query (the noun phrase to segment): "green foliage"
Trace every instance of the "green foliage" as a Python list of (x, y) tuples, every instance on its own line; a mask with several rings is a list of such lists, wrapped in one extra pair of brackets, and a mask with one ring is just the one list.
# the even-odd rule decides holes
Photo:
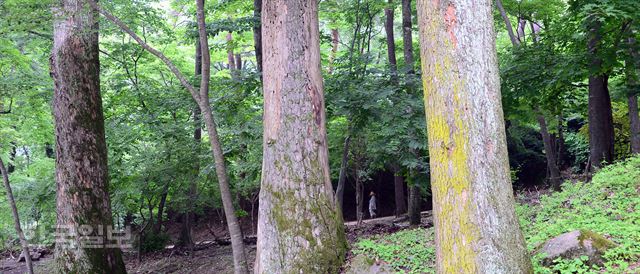
[(591, 182), (585, 183), (566, 183), (561, 187), (563, 191), (540, 197), (540, 203), (535, 205), (518, 205), (517, 210), (528, 247), (532, 251), (547, 240), (560, 234), (579, 229), (587, 229), (606, 236), (619, 245), (605, 253), (605, 263), (602, 268), (592, 269), (581, 260), (567, 261), (562, 261), (552, 269), (546, 269), (540, 265), (540, 256), (533, 257), (533, 261), (537, 272), (542, 273), (571, 269), (575, 269), (574, 273), (581, 273), (605, 271), (612, 273), (623, 273), (630, 262), (640, 260), (640, 205), (640, 157), (635, 157), (610, 166), (597, 173)]
[(169, 235), (165, 233), (157, 233), (149, 232), (145, 234), (142, 242), (137, 244), (143, 244), (140, 248), (141, 251), (146, 253), (160, 250), (164, 249), (169, 240)]
[(372, 259), (377, 259), (387, 263), (396, 270), (403, 273), (435, 273), (435, 248), (433, 243), (434, 239), (434, 232), (433, 228), (426, 229), (420, 228), (405, 230), (392, 234), (375, 236), (370, 238), (361, 240), (356, 243), (353, 250), (353, 254), (363, 254)]

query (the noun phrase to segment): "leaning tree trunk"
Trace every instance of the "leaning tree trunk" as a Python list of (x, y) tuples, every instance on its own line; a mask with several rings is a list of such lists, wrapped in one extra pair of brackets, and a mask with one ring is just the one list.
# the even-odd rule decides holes
[[(106, 228), (112, 226), (112, 218), (109, 193), (107, 161), (107, 149), (105, 139), (104, 122), (100, 90), (98, 40), (98, 16), (94, 9), (83, 0), (62, 0), (53, 9), (54, 19), (54, 40), (51, 58), (51, 74), (54, 80), (53, 113), (55, 124), (56, 148), (57, 216), (57, 233), (67, 234), (58, 240), (55, 247), (56, 267), (59, 272), (68, 273), (126, 273), (120, 249), (107, 247)], [(102, 238), (103, 244), (87, 246), (81, 242), (81, 237), (75, 232), (80, 228), (90, 227), (92, 231), (88, 236)]]
[(167, 58), (164, 54), (149, 45), (125, 24), (106, 10), (99, 6), (95, 0), (88, 0), (90, 4), (108, 19), (133, 38), (139, 45), (152, 54), (160, 59), (176, 77), (184, 88), (188, 90), (194, 100), (198, 105), (202, 113), (210, 142), (211, 150), (215, 163), (215, 169), (221, 194), (222, 202), (229, 231), (232, 247), (235, 273), (247, 273), (248, 269), (246, 259), (242, 234), (239, 223), (235, 214), (232, 197), (230, 190), (224, 157), (215, 122), (209, 102), (208, 92), (208, 88), (210, 80), (210, 56), (208, 44), (208, 37), (206, 33), (206, 28), (204, 6), (204, 0), (196, 0), (197, 7), (198, 27), (200, 46), (202, 50), (202, 74), (199, 91), (190, 84), (188, 80), (180, 71), (171, 60)]
[(501, 0), (495, 0), (496, 7), (498, 8), (499, 12), (505, 23), (506, 29), (508, 33), (510, 39), (513, 46), (519, 46), (520, 44), (520, 40), (516, 36), (513, 30), (513, 27), (507, 13), (506, 12), (502, 4)]
[(393, 0), (388, 0), (389, 7), (385, 8), (385, 27), (387, 48), (388, 60), (389, 63), (392, 82), (397, 83), (398, 79), (397, 72), (397, 64), (395, 50), (394, 25), (393, 26), (394, 21), (394, 17)]
[(538, 110), (537, 118), (540, 128), (541, 134), (543, 141), (545, 153), (547, 164), (547, 169), (549, 178), (550, 186), (555, 190), (560, 190), (560, 186), (561, 182), (560, 173), (556, 160), (557, 159), (555, 150), (551, 136), (549, 133), (544, 115)]
[(501, 100), (493, 23), (490, 0), (469, 1), (463, 0), (418, 0), (418, 15), (429, 148), (434, 219), (436, 231), (436, 257), (438, 273), (532, 273), (532, 267), (515, 212), (508, 160), (504, 120), (501, 105)]
[(33, 267), (31, 257), (29, 251), (29, 245), (21, 227), (18, 211), (11, 188), (7, 169), (5, 167), (4, 163), (0, 156), (0, 174), (2, 175), (8, 202), (9, 202), (11, 209), (14, 222), (15, 229), (19, 239), (22, 247), (22, 251), (25, 257), (25, 260), (29, 274), (34, 274)]
[(591, 19), (592, 21), (589, 26), (589, 33), (588, 50), (590, 55), (592, 68), (599, 72), (589, 76), (588, 120), (589, 124), (590, 166), (592, 169), (601, 167), (603, 162), (612, 163), (614, 156), (614, 131), (611, 102), (608, 87), (608, 75), (600, 71), (602, 67), (603, 60), (598, 55), (598, 49), (601, 38), (600, 33), (601, 23), (595, 19)]
[(258, 238), (257, 246), (255, 273), (336, 273), (342, 264), (346, 249), (342, 218), (335, 204), (329, 172), (323, 89), (320, 63), (319, 32), (317, 1), (297, 0), (272, 0), (263, 2), (262, 13), (264, 63), (269, 69), (264, 71), (264, 146), (261, 188), (259, 203)]

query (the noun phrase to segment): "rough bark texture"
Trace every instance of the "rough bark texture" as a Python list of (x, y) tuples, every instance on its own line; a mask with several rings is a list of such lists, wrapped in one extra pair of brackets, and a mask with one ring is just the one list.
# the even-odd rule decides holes
[(394, 19), (393, 0), (388, 0), (389, 7), (385, 8), (385, 27), (387, 48), (388, 60), (391, 74), (391, 78), (393, 82), (397, 82), (397, 63), (395, 50), (394, 25)]
[(403, 44), (405, 68), (408, 74), (414, 74), (414, 60), (413, 49), (412, 26), (412, 19), (411, 4), (411, 0), (402, 0), (402, 15), (403, 37)]
[(589, 33), (588, 50), (591, 57), (591, 66), (597, 73), (589, 77), (588, 118), (589, 122), (590, 166), (592, 168), (600, 168), (604, 162), (611, 163), (614, 157), (614, 131), (611, 101), (608, 88), (608, 75), (600, 71), (602, 66), (603, 61), (598, 55), (598, 49), (601, 37), (599, 33), (600, 31), (600, 24), (597, 20), (593, 19), (589, 26)]
[(34, 274), (33, 267), (31, 257), (29, 251), (29, 245), (21, 227), (18, 211), (11, 188), (7, 170), (0, 156), (0, 173), (2, 176), (7, 197), (7, 201), (8, 201), (11, 208), (12, 216), (14, 220), (14, 226), (20, 242), (22, 249), (23, 254), (25, 254), (25, 260), (29, 274)]
[(506, 12), (502, 4), (501, 0), (495, 0), (496, 7), (498, 8), (499, 12), (505, 23), (506, 29), (508, 33), (510, 39), (513, 46), (519, 46), (520, 44), (520, 40), (516, 36), (513, 30), (513, 27), (507, 13)]
[[(57, 220), (57, 232), (64, 234), (81, 226), (90, 226), (94, 232), (87, 236), (102, 237), (103, 242), (108, 244), (105, 231), (98, 235), (98, 230), (107, 228), (112, 225), (108, 180), (107, 157), (102, 106), (100, 91), (98, 45), (98, 15), (84, 0), (62, 0), (52, 9), (56, 19), (54, 23), (54, 41), (51, 58), (51, 74), (54, 80), (53, 113), (55, 124), (56, 146)], [(102, 245), (96, 248), (86, 248), (81, 245), (81, 237), (77, 233), (60, 237), (55, 249), (56, 270), (63, 273), (126, 273), (120, 250), (116, 248), (106, 248)]]
[(409, 190), (408, 213), (409, 221), (411, 225), (420, 225), (421, 221), (421, 196), (420, 189), (418, 185), (414, 183)]
[(342, 212), (343, 207), (344, 203), (344, 190), (346, 179), (348, 160), (350, 141), (351, 136), (347, 135), (344, 142), (340, 168), (339, 177), (338, 183), (335, 195), (335, 200), (340, 211)]
[(628, 113), (630, 121), (630, 125), (631, 153), (634, 154), (640, 154), (640, 119), (638, 111), (638, 103), (637, 94), (630, 94), (627, 99), (629, 112)]
[(262, 35), (261, 18), (262, 4), (262, 0), (254, 0), (254, 16), (257, 21), (253, 29), (254, 39), (254, 43), (256, 59), (257, 68), (258, 72), (262, 72)]
[(556, 160), (557, 159), (555, 150), (551, 136), (549, 133), (544, 115), (541, 113), (537, 113), (537, 118), (540, 128), (541, 134), (543, 141), (547, 165), (548, 179), (551, 187), (555, 190), (559, 190), (561, 181), (559, 168), (558, 168)]
[(532, 273), (532, 267), (514, 209), (514, 202), (508, 161), (504, 121), (502, 111), (494, 32), (490, 0), (471, 1), (459, 0), (419, 0), (417, 9), (420, 33), (421, 55), (429, 147), (436, 241), (437, 273)]
[(363, 209), (364, 199), (364, 195), (363, 182), (358, 177), (357, 175), (358, 169), (354, 170), (354, 176), (356, 179), (355, 187), (355, 191), (356, 197), (355, 196), (356, 203), (356, 207), (357, 225), (361, 225), (364, 219), (364, 213)]
[(297, 0), (273, 0), (263, 2), (262, 16), (264, 63), (270, 68), (264, 71), (264, 149), (261, 188), (259, 202), (258, 236), (255, 273), (337, 273), (343, 262), (346, 248), (342, 216), (336, 208), (329, 172), (322, 76), (320, 70), (319, 30), (317, 1)]
[(395, 170), (394, 178), (395, 212), (396, 217), (398, 217), (405, 213), (407, 209), (407, 205), (405, 199), (404, 182), (404, 178), (399, 170)]

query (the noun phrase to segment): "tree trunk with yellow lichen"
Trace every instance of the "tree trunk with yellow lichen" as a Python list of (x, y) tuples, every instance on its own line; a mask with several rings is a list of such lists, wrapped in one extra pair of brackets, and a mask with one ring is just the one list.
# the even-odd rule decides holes
[(501, 101), (491, 6), (491, 0), (470, 1), (458, 0), (419, 0), (417, 5), (421, 50), (421, 56), (429, 145), (432, 190), (434, 205), (434, 218), (436, 230), (437, 273), (532, 273), (532, 267), (514, 209), (514, 202), (508, 162), (505, 132)]
[(329, 173), (322, 76), (320, 70), (319, 27), (317, 1), (297, 0), (262, 1), (263, 57), (265, 69), (263, 73), (264, 107), (263, 167), (261, 184), (255, 273), (337, 273), (342, 264), (346, 250), (346, 243), (343, 231), (343, 221), (335, 203)]

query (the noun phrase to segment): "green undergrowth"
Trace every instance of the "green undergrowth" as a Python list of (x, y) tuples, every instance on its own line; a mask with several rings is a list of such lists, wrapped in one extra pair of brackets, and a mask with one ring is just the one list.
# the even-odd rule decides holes
[(640, 273), (640, 269), (636, 265), (640, 259), (640, 157), (634, 157), (622, 162), (614, 164), (605, 168), (596, 174), (591, 182), (583, 183), (564, 183), (561, 192), (557, 192), (541, 197), (539, 205), (517, 205), (517, 210), (529, 250), (533, 251), (547, 240), (563, 233), (579, 229), (592, 231), (600, 234), (615, 242), (618, 246), (607, 251), (604, 256), (605, 262), (603, 266), (590, 266), (586, 264), (584, 258), (557, 261), (554, 266), (546, 268), (541, 265), (541, 256), (534, 256), (533, 261), (536, 273)]
[(419, 228), (400, 231), (387, 235), (376, 235), (370, 238), (360, 240), (354, 246), (353, 253), (357, 255), (362, 254), (372, 259), (380, 260), (387, 263), (396, 270), (402, 273), (434, 273), (435, 259), (434, 232), (433, 228), (425, 229)]
[[(532, 256), (535, 273), (640, 273), (640, 157), (635, 157), (605, 168), (596, 174), (591, 182), (564, 183), (562, 191), (542, 196), (538, 204), (519, 204), (516, 208), (529, 251), (533, 254), (544, 242), (558, 235), (575, 230), (589, 230), (600, 234), (616, 243), (617, 247), (608, 250), (604, 256), (604, 264), (600, 266), (589, 265), (586, 257), (569, 260), (558, 260), (550, 267), (542, 266), (540, 254)], [(386, 262), (400, 273), (433, 273), (435, 261), (434, 238), (433, 228), (425, 229), (418, 228), (387, 235), (378, 235), (358, 241), (353, 247), (353, 254), (363, 254), (370, 258)]]

